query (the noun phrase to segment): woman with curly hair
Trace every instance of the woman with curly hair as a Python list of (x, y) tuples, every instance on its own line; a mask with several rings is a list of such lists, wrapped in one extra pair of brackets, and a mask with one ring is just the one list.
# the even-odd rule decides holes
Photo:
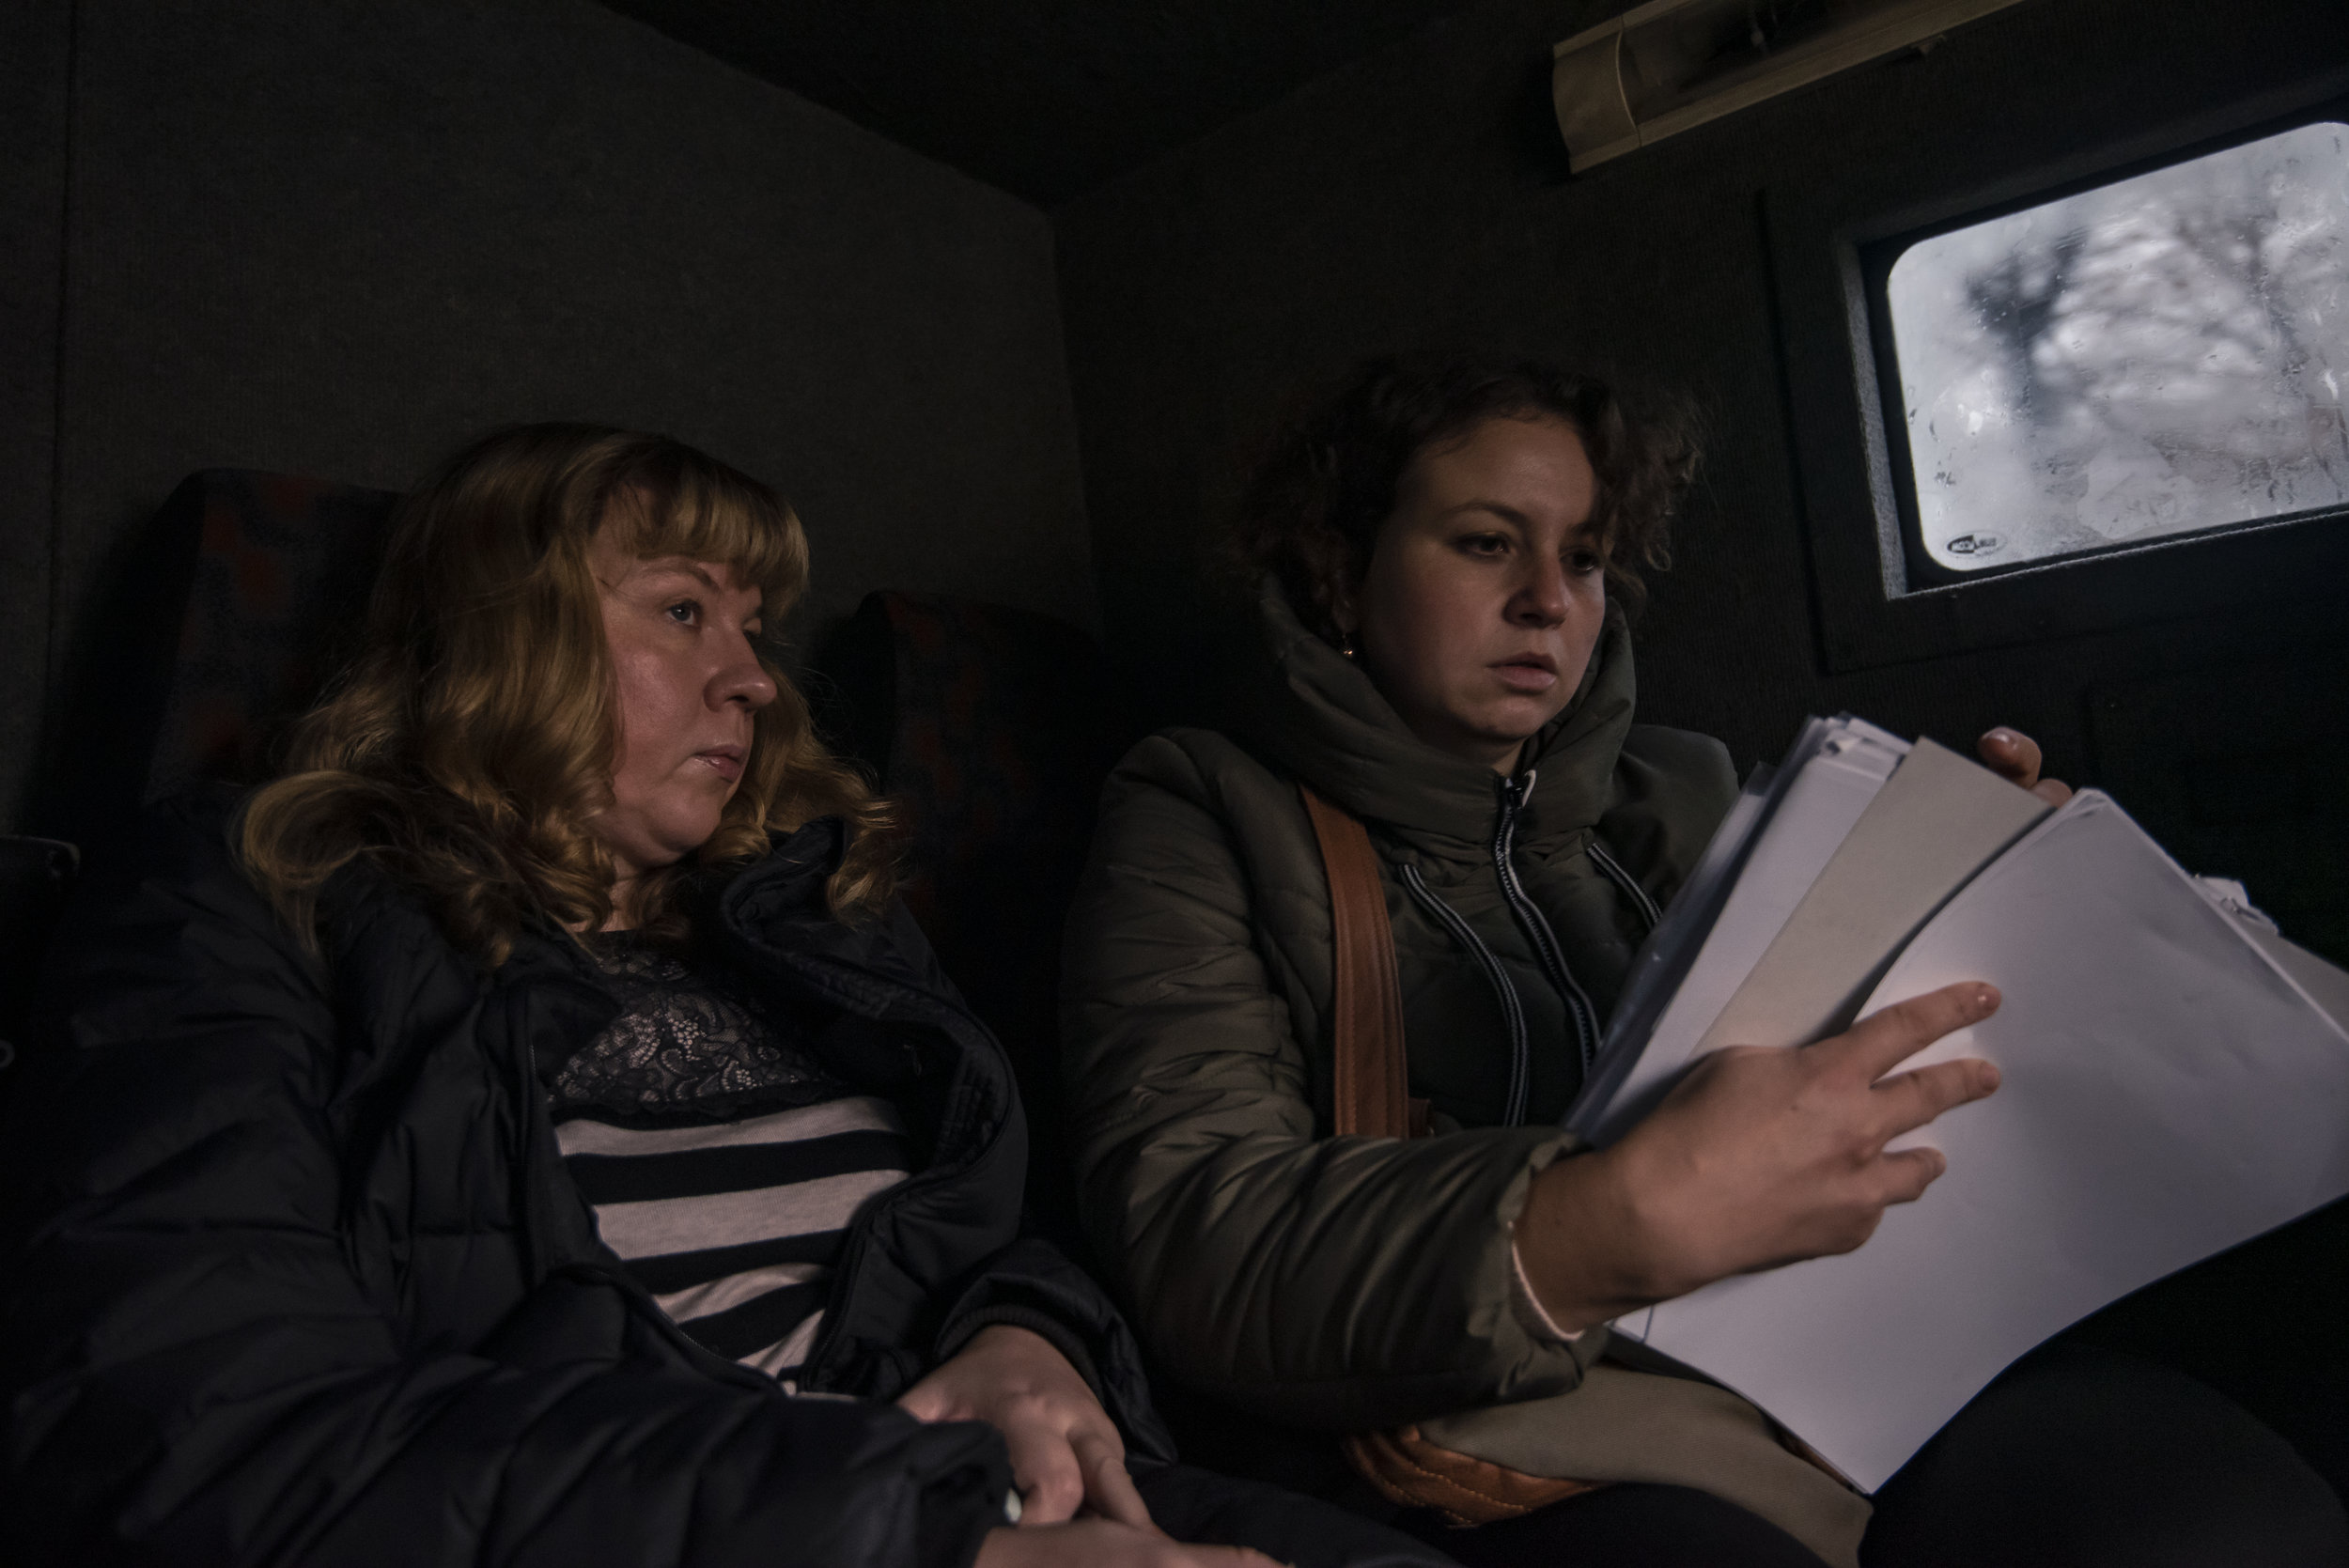
[(1173, 1465), (1127, 1331), (1091, 1281), (1019, 1226), (1026, 1131), (1003, 1052), (941, 974), (894, 892), (887, 807), (820, 745), (767, 636), (806, 582), (800, 523), (765, 486), (671, 440), (574, 425), (502, 431), (470, 447), (402, 505), (356, 666), (294, 735), (288, 770), (245, 800), (180, 800), (64, 939), (48, 1015), (0, 1129), (0, 1531), (10, 1563), (498, 1564), (1154, 1565), (1266, 1564), (1236, 1542), (1311, 1563), (1434, 1563), (1429, 1549), (1322, 1506)]
[[(1739, 1398), (1609, 1340), (1610, 1319), (1734, 1274), (1861, 1246), (1890, 1204), (1917, 1199), (1942, 1170), (1938, 1153), (1887, 1142), (1997, 1087), (1987, 1063), (1900, 1063), (1999, 1004), (1989, 986), (1960, 985), (1902, 1003), (1806, 1050), (1720, 1050), (1619, 1143), (1592, 1151), (1561, 1129), (1639, 945), (1687, 877), (1737, 790), (1719, 742), (1635, 722), (1629, 615), (1695, 457), (1680, 427), (1636, 419), (1602, 382), (1532, 363), (1453, 358), (1370, 362), (1274, 442), (1248, 492), (1237, 551), (1257, 581), (1262, 653), (1233, 732), (1179, 729), (1142, 742), (1114, 771), (1066, 943), (1064, 1050), (1085, 1222), (1161, 1366), (1200, 1401), (1192, 1420), (1232, 1463), (1400, 1516), (1466, 1562), (1521, 1565), (2083, 1563), (2338, 1561), (2344, 1535), (2339, 1500), (2270, 1432), (2184, 1377), (2075, 1354), (2028, 1363), (1982, 1397), (1869, 1506)], [(1378, 1098), (1338, 1057), (1381, 993), (1397, 998), (1406, 1084), (1389, 1084), (1383, 1127), (1340, 1116)], [(1981, 753), (2018, 784), (2061, 799), (2027, 738), (1994, 729)], [(1338, 943), (1341, 856), (1351, 861), (1368, 941)]]

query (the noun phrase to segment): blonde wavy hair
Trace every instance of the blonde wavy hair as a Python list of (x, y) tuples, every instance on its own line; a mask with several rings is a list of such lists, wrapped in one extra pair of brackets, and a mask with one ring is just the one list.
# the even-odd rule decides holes
[[(588, 824), (609, 802), (618, 731), (615, 691), (588, 548), (602, 529), (624, 529), (633, 553), (722, 563), (761, 591), (764, 624), (774, 628), (807, 584), (807, 544), (798, 518), (770, 489), (714, 458), (668, 438), (580, 425), (540, 424), (498, 430), (462, 450), (398, 508), (369, 610), (363, 650), (322, 703), (300, 721), (289, 737), (286, 772), (248, 801), (239, 834), (244, 866), (290, 927), (314, 942), (321, 890), (336, 870), (364, 856), (422, 895), (452, 940), (492, 970), (505, 963), (522, 930), (543, 921), (574, 932), (600, 930), (613, 916), (614, 864)], [(639, 879), (632, 913), (654, 939), (682, 942), (690, 927), (681, 896), (696, 867), (747, 864), (768, 852), (770, 833), (834, 815), (849, 827), (848, 854), (826, 887), (831, 909), (845, 920), (871, 916), (894, 894), (894, 823), (887, 804), (817, 739), (805, 702), (765, 649), (760, 654), (777, 698), (757, 711), (739, 784), (698, 856)]]

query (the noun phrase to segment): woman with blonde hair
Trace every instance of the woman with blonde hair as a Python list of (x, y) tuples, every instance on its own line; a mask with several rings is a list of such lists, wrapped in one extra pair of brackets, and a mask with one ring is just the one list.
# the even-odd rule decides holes
[(355, 666), (293, 735), (288, 770), (245, 800), (181, 800), (150, 823), (124, 875), (81, 910), (1, 1138), (0, 1306), (9, 1328), (0, 1348), (0, 1528), (15, 1562), (449, 1563), (1206, 1564), (1265, 1560), (1242, 1549), (1178, 1545), (1166, 1532), (1257, 1545), (1301, 1562), (1438, 1561), (1426, 1549), (1295, 1498), (1174, 1466), (1127, 1331), (1087, 1278), (1019, 1228), (1025, 1130), (1003, 1051), (947, 984), (893, 892), (888, 808), (820, 744), (767, 635), (806, 582), (799, 522), (765, 487), (672, 440), (584, 427), (538, 425), (493, 434), (460, 454), (402, 506)]

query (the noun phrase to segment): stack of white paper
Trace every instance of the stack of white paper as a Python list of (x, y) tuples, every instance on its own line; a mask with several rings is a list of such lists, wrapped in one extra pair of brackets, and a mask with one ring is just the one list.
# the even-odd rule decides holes
[[(1840, 1030), (1859, 1015), (1959, 980), (1987, 980), (2004, 994), (1997, 1015), (1932, 1047), (1908, 1065), (1979, 1054), (2001, 1066), (2001, 1090), (1911, 1136), (1946, 1152), (1950, 1169), (1919, 1203), (1895, 1208), (1859, 1251), (1723, 1281), (1617, 1324), (1617, 1331), (1750, 1397), (1863, 1489), (1875, 1489), (2005, 1365), (2065, 1327), (2131, 1290), (2349, 1194), (2349, 975), (2287, 942), (2226, 888), (2186, 876), (2108, 798), (2088, 790), (2059, 812), (1931, 743), (1919, 743), (1853, 813), (1843, 779), (1811, 791), (1779, 780), (1772, 808), (1749, 811), (1741, 877), (1716, 899), (1718, 938), (1685, 934), (1684, 992), (1656, 1008), (1652, 1041), (1619, 1037), (1568, 1125), (1617, 1137), (1696, 1056), (1723, 1044), (1797, 1045)], [(1821, 768), (1816, 751), (1788, 764), (1804, 776)], [(1766, 893), (1744, 886), (1764, 874), (1781, 882)]]

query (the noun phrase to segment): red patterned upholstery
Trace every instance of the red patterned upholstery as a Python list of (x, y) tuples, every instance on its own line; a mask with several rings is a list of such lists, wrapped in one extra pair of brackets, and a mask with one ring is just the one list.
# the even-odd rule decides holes
[(306, 708), (354, 645), (395, 493), (299, 477), (216, 469), (191, 476), (165, 505), (186, 508), (197, 532), (196, 553), (172, 675), (146, 777), (150, 797), (197, 778), (250, 779), (265, 769), (267, 746), (285, 721)]
[(1007, 1047), (1032, 1123), (1030, 1203), (1058, 1238), (1076, 1243), (1073, 1197), (1061, 1126), (1056, 1023), (1061, 926), (1087, 850), (1099, 787), (1128, 736), (1100, 650), (1083, 630), (1039, 614), (951, 597), (874, 592), (825, 649), (815, 684), (835, 738), (868, 766), (905, 813), (910, 831), (906, 897), (956, 984)]
[(136, 539), (93, 615), (90, 639), (77, 660), (55, 766), (29, 817), (41, 830), (100, 854), (143, 801), (200, 778), (248, 779), (265, 769), (267, 749), (284, 722), (308, 706), (355, 633), (396, 493), (239, 469), (193, 474), (177, 488)]

